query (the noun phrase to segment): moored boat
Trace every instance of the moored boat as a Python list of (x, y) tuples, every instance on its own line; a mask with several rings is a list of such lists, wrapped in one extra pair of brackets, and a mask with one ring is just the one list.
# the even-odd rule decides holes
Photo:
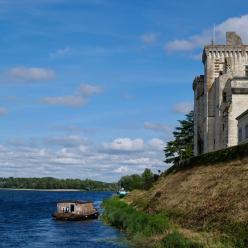
[(61, 201), (57, 203), (57, 210), (52, 216), (57, 220), (61, 220), (76, 221), (81, 220), (94, 219), (98, 218), (99, 214), (97, 210), (94, 206), (92, 201), (64, 200), (66, 201)]
[(123, 197), (127, 195), (128, 193), (129, 192), (124, 190), (126, 189), (122, 188), (116, 193), (121, 197)]

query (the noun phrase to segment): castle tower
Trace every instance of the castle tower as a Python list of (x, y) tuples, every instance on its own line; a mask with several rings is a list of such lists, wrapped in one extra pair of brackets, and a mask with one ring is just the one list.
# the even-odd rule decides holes
[(213, 151), (237, 144), (237, 122), (235, 118), (245, 110), (248, 108), (248, 92), (245, 91), (248, 89), (248, 46), (243, 44), (241, 38), (234, 32), (226, 32), (226, 45), (216, 45), (214, 44), (205, 46), (203, 51), (202, 60), (204, 67), (204, 75), (195, 78), (193, 83), (194, 95), (195, 124), (194, 151), (195, 155), (208, 152)]

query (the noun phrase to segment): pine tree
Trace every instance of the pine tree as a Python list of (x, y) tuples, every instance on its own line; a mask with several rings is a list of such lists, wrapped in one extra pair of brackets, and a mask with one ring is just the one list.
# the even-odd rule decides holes
[(194, 116), (194, 112), (192, 111), (188, 114), (187, 114), (185, 119), (183, 120), (179, 120), (179, 127), (176, 127), (174, 133), (173, 131), (174, 140), (167, 142), (167, 145), (164, 150), (166, 159), (165, 160), (166, 163), (172, 163), (174, 164), (180, 161), (188, 158), (193, 156), (193, 144), (194, 126), (194, 122), (193, 118)]

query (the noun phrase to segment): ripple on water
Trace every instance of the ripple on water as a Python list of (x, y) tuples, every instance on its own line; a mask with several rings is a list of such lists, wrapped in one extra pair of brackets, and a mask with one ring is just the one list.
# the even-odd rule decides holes
[(79, 199), (83, 200), (90, 199), (94, 201), (98, 209), (103, 199), (111, 196), (110, 192), (56, 192), (34, 191), (15, 191), (9, 190), (7, 191), (0, 191), (0, 246), (5, 248), (12, 247), (28, 248), (71, 247), (102, 248), (119, 248), (128, 247), (121, 242), (126, 238), (116, 229), (105, 225), (99, 220), (95, 220), (80, 222), (70, 222), (56, 221), (51, 218), (51, 213), (55, 211), (57, 201), (65, 199)]

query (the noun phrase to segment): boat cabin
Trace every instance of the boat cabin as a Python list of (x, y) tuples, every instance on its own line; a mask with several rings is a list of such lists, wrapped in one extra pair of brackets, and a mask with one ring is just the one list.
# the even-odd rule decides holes
[(91, 213), (95, 211), (95, 209), (93, 205), (93, 202), (89, 201), (75, 201), (65, 200), (67, 201), (62, 201), (57, 203), (57, 213), (70, 213), (80, 215), (82, 214), (83, 215)]

